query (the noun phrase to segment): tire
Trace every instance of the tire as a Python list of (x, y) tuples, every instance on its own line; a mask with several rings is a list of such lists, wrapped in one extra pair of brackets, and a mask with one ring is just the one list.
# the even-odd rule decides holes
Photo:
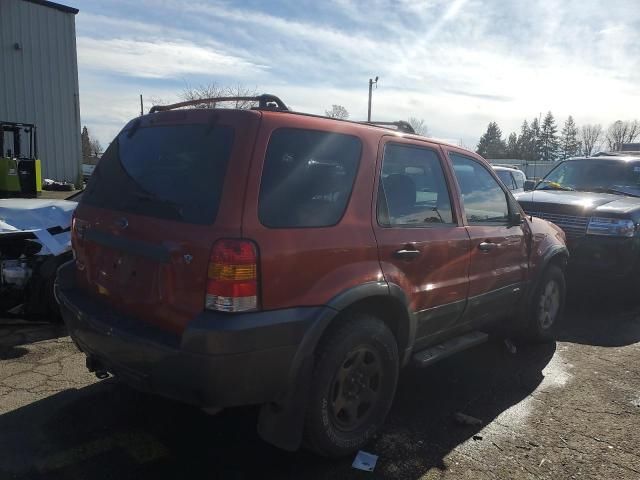
[(47, 319), (52, 323), (60, 324), (63, 323), (62, 315), (60, 309), (60, 307), (56, 299), (55, 294), (55, 278), (51, 278), (47, 280), (45, 288), (46, 305), (45, 308)]
[(356, 314), (327, 333), (316, 350), (310, 395), (305, 422), (304, 443), (307, 448), (322, 456), (335, 457), (346, 456), (359, 449), (371, 440), (382, 424), (393, 402), (399, 373), (398, 347), (395, 339), (389, 328), (379, 319), (369, 314)]
[(566, 296), (566, 285), (564, 273), (562, 269), (555, 265), (550, 265), (544, 272), (540, 282), (531, 298), (527, 311), (527, 317), (526, 328), (524, 334), (525, 339), (534, 342), (546, 342), (554, 339), (554, 334), (562, 318), (564, 311)]

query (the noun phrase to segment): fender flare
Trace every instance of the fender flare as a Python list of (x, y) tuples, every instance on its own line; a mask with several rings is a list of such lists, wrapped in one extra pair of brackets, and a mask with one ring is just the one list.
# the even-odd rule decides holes
[(527, 309), (531, 301), (531, 299), (538, 287), (547, 268), (553, 259), (562, 256), (568, 261), (570, 255), (566, 245), (556, 245), (551, 246), (546, 250), (538, 267), (535, 276), (530, 283), (530, 285), (526, 297), (526, 301), (523, 306), (523, 310)]
[(541, 280), (543, 274), (553, 259), (559, 256), (563, 256), (568, 261), (570, 255), (568, 250), (565, 245), (552, 245), (544, 254), (537, 273), (534, 283), (536, 288)]
[[(382, 282), (368, 282), (349, 289), (333, 297), (326, 305), (306, 333), (294, 357), (289, 374), (289, 389), (278, 401), (263, 405), (260, 410), (258, 421), (258, 433), (265, 441), (285, 450), (294, 451), (298, 449), (302, 442), (305, 415), (310, 391), (315, 349), (327, 328), (336, 317), (347, 308), (357, 302), (372, 297), (391, 296), (407, 307), (408, 301), (402, 289), (398, 285)], [(410, 314), (408, 325), (403, 332), (407, 337), (407, 346), (401, 353), (402, 366), (408, 361), (415, 337), (416, 326), (414, 316)]]

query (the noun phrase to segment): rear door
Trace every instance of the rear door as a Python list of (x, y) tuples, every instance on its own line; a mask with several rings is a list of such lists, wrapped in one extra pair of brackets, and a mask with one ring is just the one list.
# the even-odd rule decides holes
[(525, 233), (521, 225), (510, 225), (510, 211), (515, 208), (515, 201), (494, 177), (492, 170), (480, 160), (454, 151), (448, 151), (461, 193), (464, 212), (470, 239), (469, 300), (466, 316), (478, 324), (508, 315), (512, 312), (523, 292), (527, 265), (527, 249), (525, 241)]
[(261, 306), (264, 310), (321, 305), (356, 285), (382, 281), (375, 239), (371, 228), (370, 213), (376, 154), (379, 136), (367, 134), (368, 128), (345, 122), (334, 121), (310, 116), (265, 112), (258, 137), (247, 191), (243, 220), (243, 236), (256, 241), (260, 254)]
[(76, 232), (74, 239), (80, 282), (84, 289), (118, 311), (171, 331), (180, 332), (192, 317), (203, 310), (209, 254), (216, 238), (240, 236), (241, 208), (252, 143), (259, 123), (259, 113), (251, 112), (201, 110), (164, 112), (146, 116), (131, 122), (110, 145), (91, 178), (76, 212)]
[(373, 225), (378, 245), (380, 261), (386, 280), (401, 287), (410, 300), (410, 307), (417, 317), (416, 347), (429, 343), (429, 338), (458, 326), (465, 308), (468, 286), (468, 262), (469, 240), (468, 234), (461, 222), (458, 206), (450, 189), (451, 175), (437, 145), (384, 136), (379, 153), (379, 170), (376, 207), (374, 211)]

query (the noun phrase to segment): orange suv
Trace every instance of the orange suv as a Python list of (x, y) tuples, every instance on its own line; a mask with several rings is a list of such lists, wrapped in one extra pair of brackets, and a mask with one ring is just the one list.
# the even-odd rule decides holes
[(543, 220), (527, 217), (487, 163), (475, 153), (413, 134), (406, 123), (398, 122), (395, 129), (289, 111), (276, 96), (251, 97), (258, 105), (248, 110), (185, 108), (200, 103), (229, 101), (229, 97), (157, 107), (128, 123), (112, 142), (92, 176), (75, 213), (72, 228), (73, 260), (59, 269), (55, 292), (72, 339), (87, 356), (87, 367), (101, 378), (110, 374), (136, 388), (211, 409), (253, 404), (262, 405), (257, 423), (262, 438), (290, 451), (303, 444), (321, 455), (340, 456), (361, 448), (379, 429), (393, 401), (400, 368), (409, 365), (424, 366), (483, 341), (492, 327), (537, 340), (547, 339), (563, 311), (565, 289), (564, 268), (568, 255), (562, 230)]

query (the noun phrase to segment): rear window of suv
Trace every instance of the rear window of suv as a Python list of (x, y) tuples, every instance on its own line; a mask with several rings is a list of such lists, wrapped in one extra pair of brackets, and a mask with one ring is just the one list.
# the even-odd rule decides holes
[(210, 224), (215, 222), (234, 136), (233, 128), (208, 124), (161, 126), (137, 128), (135, 124), (130, 128), (121, 132), (106, 150), (89, 182), (82, 199), (86, 204), (132, 213), (196, 224)]
[(272, 134), (267, 150), (263, 170), (259, 200), (259, 219), (263, 225), (273, 228), (324, 227), (337, 224), (343, 215), (350, 196), (358, 166), (362, 148), (360, 139), (353, 136), (327, 132), (288, 128), (280, 128)]

